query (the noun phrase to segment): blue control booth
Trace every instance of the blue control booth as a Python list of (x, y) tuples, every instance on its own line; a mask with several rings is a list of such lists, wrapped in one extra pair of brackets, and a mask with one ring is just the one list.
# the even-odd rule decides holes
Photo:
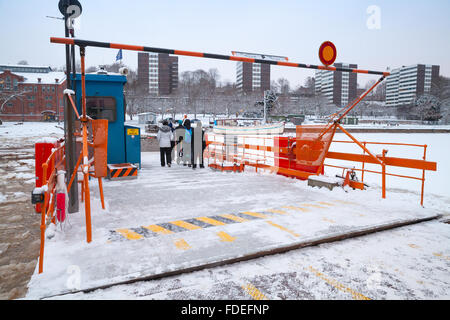
[[(141, 167), (141, 158), (140, 127), (125, 125), (125, 119), (126, 107), (124, 95), (124, 86), (127, 81), (126, 76), (117, 74), (86, 74), (85, 80), (86, 86), (86, 114), (93, 119), (108, 119), (108, 137), (107, 164), (135, 164)], [(80, 115), (82, 110), (81, 99), (81, 74), (76, 74), (76, 104)]]

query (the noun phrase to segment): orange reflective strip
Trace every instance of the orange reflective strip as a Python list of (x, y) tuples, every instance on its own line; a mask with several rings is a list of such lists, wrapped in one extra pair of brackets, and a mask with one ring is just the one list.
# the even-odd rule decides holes
[(277, 64), (278, 65), (284, 66), (297, 67), (300, 65), (297, 63), (286, 62), (278, 61)]
[(254, 58), (238, 57), (230, 56), (229, 59), (233, 61), (242, 61), (247, 62), (254, 63), (255, 59)]
[(133, 168), (131, 167), (129, 168), (128, 168), (123, 176), (125, 177), (129, 175), (129, 174)]
[(62, 38), (55, 37), (51, 37), (50, 40), (51, 43), (53, 43), (68, 44), (73, 45), (74, 43), (74, 39)]
[(204, 55), (203, 53), (197, 52), (188, 51), (178, 50), (174, 50), (174, 54), (179, 55), (190, 56), (199, 57), (203, 57)]
[(318, 66), (318, 70), (319, 69), (323, 70), (336, 71), (336, 67), (324, 66)]
[(122, 44), (110, 43), (110, 48), (117, 49), (133, 50), (136, 51), (144, 51), (144, 47), (143, 46), (129, 45)]
[(112, 177), (114, 178), (118, 176), (119, 176), (119, 175), (123, 169), (116, 169), (115, 172)]

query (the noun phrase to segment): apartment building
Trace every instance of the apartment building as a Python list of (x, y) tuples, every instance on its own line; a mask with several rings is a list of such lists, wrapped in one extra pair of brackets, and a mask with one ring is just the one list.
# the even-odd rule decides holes
[(392, 70), (391, 75), (386, 78), (386, 106), (394, 107), (396, 106), (407, 105), (411, 103), (418, 97), (426, 93), (430, 93), (432, 88), (432, 83), (435, 83), (438, 79), (440, 66), (434, 65), (414, 64), (416, 65), (404, 66)]
[[(336, 72), (325, 70), (317, 70), (315, 74), (315, 94), (324, 96), (332, 103), (338, 107), (342, 107), (347, 105), (357, 97), (357, 73), (341, 72)], [(357, 64), (343, 63), (335, 63), (333, 67), (340, 68), (358, 68)]]
[(178, 57), (162, 53), (148, 53), (138, 52), (138, 81), (149, 94), (158, 96), (169, 95), (175, 92), (178, 87)]

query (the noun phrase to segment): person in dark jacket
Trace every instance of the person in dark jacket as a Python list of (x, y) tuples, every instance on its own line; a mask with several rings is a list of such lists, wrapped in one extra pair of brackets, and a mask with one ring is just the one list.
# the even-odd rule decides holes
[(160, 154), (161, 166), (163, 167), (165, 166), (165, 162), (167, 162), (168, 167), (171, 167), (171, 161), (172, 163), (171, 154), (171, 142), (173, 139), (173, 134), (171, 129), (168, 125), (168, 121), (164, 120), (161, 127), (158, 132), (157, 134), (157, 138), (159, 143), (160, 149)]
[(202, 127), (202, 122), (198, 121), (195, 128), (193, 128), (192, 140), (191, 149), (191, 159), (192, 167), (194, 170), (197, 166), (197, 161), (198, 163), (200, 168), (204, 168), (203, 158), (204, 142), (204, 131)]

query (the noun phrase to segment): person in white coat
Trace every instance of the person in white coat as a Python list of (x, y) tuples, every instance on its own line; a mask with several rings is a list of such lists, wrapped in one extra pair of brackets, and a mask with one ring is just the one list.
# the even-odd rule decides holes
[(171, 167), (171, 161), (172, 163), (171, 154), (171, 142), (173, 139), (173, 134), (171, 129), (168, 125), (168, 121), (164, 120), (161, 127), (158, 132), (157, 134), (157, 138), (159, 143), (160, 148), (160, 152), (161, 166), (164, 167), (166, 162), (167, 162), (168, 167)]

